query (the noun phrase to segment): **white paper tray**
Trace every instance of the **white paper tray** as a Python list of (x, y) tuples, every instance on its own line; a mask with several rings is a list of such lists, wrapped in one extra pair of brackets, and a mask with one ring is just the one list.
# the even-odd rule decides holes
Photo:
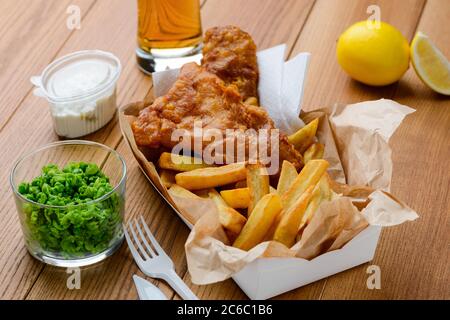
[[(368, 226), (342, 248), (319, 256), (310, 261), (298, 258), (260, 258), (254, 261), (232, 277), (233, 279), (251, 300), (260, 300), (267, 299), (343, 271), (372, 260), (374, 256), (378, 241), (381, 231), (381, 227), (375, 226)], [(169, 205), (173, 208), (176, 213), (191, 230), (193, 227), (181, 214), (177, 209), (172, 206), (156, 187), (141, 166), (139, 166), (143, 173), (154, 188)]]
[(310, 261), (298, 258), (261, 258), (256, 260), (247, 266), (233, 277), (234, 280), (247, 295), (250, 299), (267, 299), (305, 285), (364, 263), (373, 259), (382, 227), (374, 226), (369, 226), (348, 243), (341, 249), (323, 254)]

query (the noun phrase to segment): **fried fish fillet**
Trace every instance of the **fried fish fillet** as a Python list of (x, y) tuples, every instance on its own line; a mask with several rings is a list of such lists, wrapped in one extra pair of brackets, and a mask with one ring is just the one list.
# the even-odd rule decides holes
[[(167, 94), (156, 99), (154, 103), (141, 111), (137, 120), (133, 122), (132, 127), (137, 145), (141, 147), (160, 148), (160, 147), (173, 148), (179, 141), (173, 138), (174, 130), (183, 130), (193, 135), (195, 122), (200, 123), (203, 130), (212, 129), (224, 132), (228, 129), (234, 129), (240, 132), (244, 132), (254, 128), (256, 132), (260, 129), (274, 130), (274, 124), (264, 109), (256, 106), (243, 104), (241, 96), (234, 85), (227, 85), (217, 76), (194, 63), (188, 63), (181, 68), (179, 77)], [(302, 158), (300, 154), (283, 134), (279, 133), (279, 161), (288, 160), (298, 168), (302, 167)], [(207, 142), (201, 146), (206, 149)], [(273, 149), (268, 152), (275, 152)]]
[(256, 52), (256, 46), (253, 40), (249, 34), (234, 26), (226, 26), (224, 27), (215, 27), (207, 30), (205, 34), (204, 41), (202, 65), (210, 72), (216, 75), (223, 80), (227, 84), (235, 84), (244, 101), (249, 98), (258, 96), (257, 92), (259, 75), (258, 70)]

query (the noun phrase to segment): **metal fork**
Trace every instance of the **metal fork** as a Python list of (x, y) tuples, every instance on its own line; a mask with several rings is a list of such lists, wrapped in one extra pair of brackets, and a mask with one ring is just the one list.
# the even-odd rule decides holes
[[(177, 274), (174, 269), (173, 263), (169, 256), (166, 254), (150, 231), (142, 216), (140, 216), (141, 226), (136, 218), (134, 221), (135, 228), (133, 227), (133, 223), (129, 222), (128, 227), (139, 250), (139, 252), (133, 243), (127, 230), (126, 226), (124, 226), (124, 231), (127, 242), (135, 261), (143, 273), (148, 276), (154, 278), (163, 279), (185, 300), (199, 300), (196, 296)], [(136, 227), (138, 234), (134, 231)], [(150, 246), (149, 242), (152, 244), (153, 248)]]

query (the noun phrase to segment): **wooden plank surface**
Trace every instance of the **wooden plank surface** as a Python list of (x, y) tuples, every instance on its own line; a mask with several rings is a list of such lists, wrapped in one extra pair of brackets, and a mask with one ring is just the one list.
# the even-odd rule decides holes
[[(414, 114), (408, 116), (391, 141), (394, 162), (392, 192), (418, 212), (421, 218), (416, 221), (383, 231), (375, 258), (370, 264), (378, 265), (381, 269), (381, 290), (367, 290), (365, 283), (367, 276), (365, 272), (366, 266), (353, 269), (328, 279), (323, 298), (328, 299), (435, 299), (450, 298), (450, 252), (449, 248), (450, 240), (449, 227), (450, 219), (450, 172), (448, 163), (450, 156), (450, 104), (449, 99), (434, 93), (421, 82), (412, 67), (403, 78), (392, 98), (417, 110)], [(450, 6), (447, 0), (428, 0), (422, 14), (417, 29), (429, 35), (446, 56), (450, 57), (450, 33), (442, 32), (442, 26), (450, 20)], [(410, 40), (413, 34), (408, 34)]]
[[(81, 290), (68, 290), (66, 285), (67, 275), (64, 269), (46, 266), (27, 296), (26, 299), (137, 299), (137, 294), (131, 276), (137, 274), (144, 277), (133, 261), (131, 254), (125, 244), (112, 257), (97, 265), (90, 267), (82, 268), (81, 275)], [(184, 248), (181, 244), (185, 241), (189, 231), (180, 223), (174, 223), (178, 217), (172, 212), (167, 212), (166, 205), (157, 193), (156, 194), (143, 175), (126, 146), (121, 146), (117, 150), (124, 155), (128, 165), (126, 219), (130, 220), (134, 216), (143, 215), (149, 226), (166, 251), (172, 258), (177, 266), (184, 264), (179, 261), (184, 260)], [(155, 283), (161, 287), (168, 297), (172, 297), (173, 293), (163, 282)], [(177, 268), (178, 272), (186, 272)], [(145, 198), (146, 205), (142, 205)], [(133, 180), (136, 183), (128, 183)]]
[[(270, 1), (270, 5), (263, 10), (251, 12), (258, 0), (246, 1), (242, 9), (245, 15), (254, 18), (238, 24), (244, 29), (252, 28), (256, 22), (264, 17), (278, 21), (276, 26), (278, 31), (275, 37), (271, 38), (272, 42), (267, 39), (267, 30), (263, 29), (253, 31), (252, 35), (261, 49), (278, 44), (279, 38), (288, 39), (288, 49), (292, 48), (296, 38), (291, 36), (293, 30), (298, 30), (293, 34), (298, 34), (314, 1), (291, 1), (291, 10), (286, 10), (282, 4), (276, 1)], [(116, 281), (115, 276), (120, 276), (121, 273), (106, 275), (110, 281), (104, 282), (103, 286), (96, 286), (96, 278), (97, 271), (83, 273), (84, 284), (82, 290), (68, 292), (64, 280), (65, 273), (60, 273), (61, 277), (53, 277), (54, 268), (46, 267), (43, 273), (36, 282), (27, 298), (33, 299), (41, 297), (43, 292), (47, 293), (46, 298), (64, 297), (69, 298), (86, 298), (86, 294), (93, 298), (100, 296), (104, 299), (105, 284), (112, 287), (107, 290), (114, 293), (124, 286), (121, 281)], [(171, 208), (164, 204), (158, 213), (172, 222), (168, 231), (163, 233), (161, 238), (157, 238), (163, 243), (172, 234), (171, 230), (176, 231), (179, 241), (174, 242), (172, 248), (177, 254), (171, 256), (180, 274), (186, 274), (187, 269), (184, 254), (184, 243), (188, 234), (188, 230), (176, 216)], [(207, 1), (202, 10), (202, 18), (206, 28), (210, 25), (218, 25), (238, 23), (234, 18), (233, 13), (240, 1), (227, 1), (224, 6), (215, 1)], [(154, 203), (146, 198), (136, 194), (132, 196), (140, 196), (136, 199), (126, 201), (136, 203), (135, 210), (127, 208), (127, 218), (131, 218), (137, 214), (141, 214), (141, 208), (147, 207), (149, 203)], [(242, 299), (246, 297), (235, 283), (230, 280), (224, 285), (232, 288), (232, 292)], [(118, 148), (125, 151), (124, 153), (130, 156), (127, 160), (128, 165), (135, 165), (123, 140)], [(108, 139), (108, 144), (114, 144), (113, 139), (120, 134), (116, 125)], [(132, 259), (121, 260), (123, 265), (137, 271), (136, 267)], [(157, 212), (153, 212), (147, 217), (147, 221), (152, 221)], [(134, 45), (129, 49), (129, 53), (133, 58)], [(70, 39), (66, 46), (77, 45)], [(265, 46), (258, 44), (263, 38), (266, 42)], [(92, 16), (96, 13), (97, 7), (93, 7)], [(274, 19), (281, 14), (285, 19)], [(162, 284), (168, 294), (171, 290)], [(121, 12), (123, 8), (118, 7), (116, 12)], [(128, 185), (135, 181), (129, 178)], [(89, 18), (87, 18), (84, 26), (88, 25)], [(292, 24), (286, 24), (286, 20), (292, 21)], [(130, 85), (137, 84), (133, 80)], [(131, 284), (131, 276), (127, 279)], [(155, 191), (151, 190), (152, 194), (155, 195)], [(298, 19), (299, 15), (303, 19)]]
[[(306, 109), (336, 102), (353, 102), (384, 97), (394, 99), (419, 110), (407, 119), (393, 139), (394, 176), (392, 191), (421, 214), (420, 221), (384, 231), (373, 263), (379, 265), (382, 271), (382, 290), (368, 290), (365, 285), (367, 276), (364, 265), (277, 297), (282, 299), (359, 298), (430, 298), (449, 297), (448, 213), (450, 207), (448, 189), (450, 182), (448, 169), (450, 120), (449, 100), (433, 93), (420, 82), (411, 69), (398, 84), (376, 89), (359, 84), (349, 79), (338, 66), (335, 57), (335, 43), (340, 33), (349, 25), (367, 17), (366, 9), (371, 3), (380, 5), (382, 20), (391, 22), (410, 40), (417, 28), (429, 34), (449, 57), (450, 35), (441, 28), (450, 18), (448, 0), (355, 1), (349, 0), (206, 0), (201, 8), (204, 29), (214, 25), (235, 24), (250, 32), (260, 49), (287, 42), (289, 56), (304, 51), (312, 52), (312, 59), (305, 92), (304, 105)], [(142, 99), (151, 90), (151, 80), (139, 71), (135, 63), (136, 1), (108, 0), (88, 0), (70, 1), (82, 8), (82, 29), (70, 31), (65, 27), (67, 1), (51, 1), (54, 7), (38, 5), (45, 0), (36, 0), (24, 19), (15, 19), (26, 2), (7, 0), (0, 3), (0, 15), (6, 11), (9, 15), (0, 21), (0, 84), (7, 89), (0, 93), (1, 115), (0, 123), (1, 169), (0, 176), (5, 183), (0, 192), (2, 201), (0, 235), (0, 298), (59, 299), (136, 299), (136, 292), (130, 276), (134, 273), (141, 274), (125, 245), (112, 257), (100, 264), (82, 270), (82, 290), (67, 290), (65, 270), (46, 266), (31, 258), (25, 251), (16, 211), (7, 181), (11, 165), (20, 153), (58, 139), (51, 126), (51, 120), (45, 100), (32, 96), (29, 75), (37, 74), (53, 59), (73, 51), (93, 48), (110, 51), (122, 59), (123, 71), (119, 82), (118, 103), (122, 104)], [(129, 168), (126, 219), (143, 215), (163, 247), (173, 259), (177, 270), (201, 299), (242, 299), (247, 297), (232, 280), (208, 286), (195, 286), (191, 284), (185, 261), (184, 243), (190, 231), (145, 180), (122, 138), (118, 124), (115, 118), (105, 128), (85, 138), (115, 147), (125, 157)], [(33, 62), (20, 62), (34, 44), (38, 47)], [(170, 298), (178, 298), (164, 282), (154, 281)], [(16, 33), (31, 38), (26, 43)], [(15, 48), (18, 54), (11, 54), (10, 48)], [(52, 43), (48, 43), (50, 31)]]
[[(9, 188), (8, 177), (13, 162), (18, 156), (21, 151), (17, 148), (18, 137), (25, 124), (20, 121), (13, 126), (12, 135), (8, 136), (5, 130), (5, 125), (10, 121), (15, 110), (22, 106), (21, 110), (25, 110), (24, 97), (30, 93), (32, 86), (29, 79), (33, 75), (37, 75), (55, 56), (67, 37), (73, 32), (66, 27), (66, 9), (69, 4), (78, 5), (83, 13), (88, 13), (91, 6), (94, 2), (89, 0), (66, 1), (52, 0), (22, 1), (8, 0), (0, 2), (0, 11), (2, 15), (0, 33), (0, 85), (2, 89), (0, 93), (1, 106), (0, 110), (1, 150), (2, 148), (1, 176), (3, 183), (0, 193), (3, 199), (8, 199), (2, 205), (0, 215), (2, 222), (0, 229), (0, 250), (2, 254), (0, 265), (0, 298), (19, 298), (24, 296), (42, 268), (41, 264), (30, 257), (23, 246), (20, 227)], [(41, 113), (42, 108), (34, 110)], [(25, 115), (24, 119), (33, 120)]]
[(293, 53), (305, 51), (312, 52), (311, 62), (305, 89), (303, 104), (306, 110), (336, 103), (350, 103), (368, 100), (378, 99), (382, 97), (389, 98), (394, 93), (397, 83), (379, 88), (367, 86), (353, 80), (347, 76), (337, 63), (336, 54), (336, 43), (341, 33), (352, 24), (368, 18), (366, 11), (369, 5), (379, 5), (381, 12), (381, 19), (394, 25), (410, 40), (414, 32), (425, 0), (405, 0), (399, 1), (383, 0), (379, 1), (367, 0), (320, 0), (317, 1), (301, 34)]
[[(311, 52), (312, 56), (306, 84), (303, 104), (305, 111), (315, 108), (338, 103), (347, 103), (391, 97), (395, 90), (396, 84), (387, 87), (377, 88), (366, 86), (351, 79), (344, 73), (338, 64), (335, 53), (336, 49), (336, 42), (340, 34), (350, 25), (367, 18), (367, 6), (375, 4), (380, 7), (382, 20), (391, 23), (400, 29), (405, 36), (411, 38), (414, 33), (417, 22), (420, 16), (424, 1), (420, 0), (392, 1), (388, 0), (380, 1), (366, 0), (362, 1), (340, 0), (317, 0), (315, 5), (305, 25), (294, 49), (293, 54), (304, 51)], [(314, 283), (309, 286), (294, 290), (279, 297), (285, 299), (302, 299), (309, 296), (308, 291), (320, 291), (319, 297), (322, 298), (328, 287), (328, 280), (333, 280), (334, 276)], [(366, 286), (367, 275), (365, 271), (368, 266), (364, 265), (337, 275), (342, 278), (336, 285), (343, 286), (349, 283), (348, 276), (349, 272), (360, 275), (358, 280), (351, 284), (359, 290), (369, 291)], [(344, 298), (338, 293), (334, 298)], [(395, 14), (402, 11), (402, 15)]]
[(66, 39), (73, 31), (66, 27), (66, 20), (69, 16), (66, 12), (68, 5), (79, 6), (81, 13), (81, 18), (88, 13), (95, 0), (78, 0), (74, 1), (64, 0), (36, 0), (30, 1), (2, 0), (0, 4), (0, 12), (7, 13), (2, 15), (0, 38), (0, 50), (1, 54), (0, 63), (0, 100), (2, 104), (0, 123), (1, 129), (21, 103), (23, 98), (32, 88), (30, 77), (39, 74), (54, 57)]
[[(245, 1), (234, 0), (225, 2), (218, 0), (208, 0), (202, 12), (205, 23), (205, 28), (216, 25), (234, 24), (238, 25), (251, 34), (259, 49), (267, 48), (282, 43), (286, 43), (288, 54), (292, 50), (298, 35), (302, 28), (313, 6), (314, 2), (301, 0), (285, 1)], [(243, 299), (247, 297), (238, 286), (232, 280), (228, 280), (221, 283), (204, 286), (196, 286), (191, 283), (189, 273), (186, 273), (184, 279), (192, 289), (201, 299)], [(317, 295), (312, 294), (311, 298), (318, 298)], [(262, 23), (265, 21), (271, 23)]]
[[(58, 57), (73, 51), (78, 50), (95, 48), (110, 51), (119, 57), (123, 65), (122, 75), (119, 81), (118, 104), (141, 99), (148, 91), (151, 81), (137, 69), (133, 53), (135, 46), (135, 38), (130, 36), (136, 33), (136, 6), (120, 0), (112, 1), (98, 1), (86, 15), (81, 28), (72, 34), (58, 53)], [(0, 141), (3, 151), (1, 177), (6, 183), (13, 162), (22, 153), (58, 139), (53, 130), (47, 103), (44, 99), (36, 97), (29, 91), (24, 98), (20, 107), (13, 115), (1, 132)], [(0, 189), (0, 193), (6, 200), (0, 213), (3, 222), (0, 228), (2, 237), (9, 240), (0, 243), (0, 249), (6, 254), (2, 256), (0, 284), (0, 296), (6, 298), (12, 294), (16, 297), (24, 297), (36, 279), (43, 266), (30, 257), (24, 248), (15, 206), (8, 187)], [(96, 141), (115, 147), (121, 139), (120, 129), (116, 118), (103, 129), (85, 138)], [(24, 285), (27, 289), (21, 290), (22, 283), (29, 279)], [(103, 14), (108, 11), (108, 15)]]

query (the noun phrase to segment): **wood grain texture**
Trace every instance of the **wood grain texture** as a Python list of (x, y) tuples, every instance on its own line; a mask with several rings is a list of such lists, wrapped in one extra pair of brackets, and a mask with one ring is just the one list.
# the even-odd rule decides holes
[[(32, 86), (29, 80), (30, 76), (39, 74), (55, 55), (71, 32), (66, 26), (66, 9), (69, 4), (78, 5), (82, 11), (87, 13), (94, 2), (85, 0), (77, 1), (18, 1), (1, 1), (0, 10), (2, 14), (0, 33), (0, 85), (2, 89), (0, 93), (0, 130), (10, 120), (13, 113), (23, 102), (25, 96), (30, 93)], [(41, 270), (40, 264), (29, 256), (24, 247), (17, 215), (9, 187), (8, 177), (14, 158), (19, 155), (17, 140), (18, 132), (24, 125), (20, 123), (13, 128), (14, 136), (6, 136), (2, 129), (0, 145), (2, 150), (1, 172), (2, 186), (0, 190), (1, 197), (8, 200), (3, 202), (0, 216), (2, 220), (0, 249), (2, 253), (0, 260), (0, 299), (19, 298), (24, 296)], [(42, 41), (42, 39), (52, 39), (52, 41)]]
[[(59, 139), (53, 131), (51, 120), (46, 100), (35, 97), (30, 92), (24, 99), (20, 107), (1, 131), (0, 140), (0, 145), (3, 151), (0, 176), (4, 183), (0, 193), (4, 201), (0, 212), (0, 216), (3, 222), (0, 228), (1, 237), (9, 240), (0, 242), (0, 249), (4, 254), (1, 259), (0, 268), (0, 297), (7, 298), (14, 297), (18, 298), (24, 297), (41, 270), (42, 266), (29, 256), (24, 248), (15, 206), (9, 189), (8, 176), (14, 161), (23, 152), (34, 149), (39, 146)], [(136, 6), (120, 0), (100, 1), (94, 5), (83, 21), (82, 28), (71, 35), (57, 55), (60, 56), (76, 50), (96, 48), (113, 52), (121, 59), (123, 66), (122, 76), (119, 81), (118, 102), (120, 104), (141, 99), (147, 92), (151, 82), (149, 78), (144, 76), (136, 67), (134, 55), (136, 24)], [(116, 148), (121, 138), (120, 128), (115, 118), (103, 129), (85, 138), (101, 142)], [(103, 14), (108, 11), (108, 15)]]
[[(68, 276), (63, 269), (46, 266), (29, 293), (26, 299), (137, 299), (137, 295), (131, 275), (136, 274), (145, 277), (139, 270), (132, 257), (127, 245), (123, 244), (117, 253), (98, 265), (82, 268), (81, 273), (81, 290), (67, 290), (66, 282)], [(126, 208), (125, 220), (129, 221), (142, 215), (147, 222), (162, 246), (173, 260), (179, 274), (185, 274), (186, 266), (184, 251), (184, 243), (189, 231), (187, 227), (181, 223), (175, 213), (167, 210), (165, 202), (161, 198), (153, 189), (142, 173), (127, 146), (123, 144), (116, 150), (124, 155), (128, 168)], [(155, 282), (169, 298), (173, 296), (173, 291), (162, 282)]]
[[(136, 17), (136, 8), (123, 1), (108, 2), (104, 1), (93, 7), (91, 15), (87, 18), (83, 34), (77, 34), (70, 38), (62, 49), (60, 55), (76, 50), (81, 46), (89, 46), (92, 42), (95, 46), (114, 53), (121, 59), (122, 63), (126, 60), (119, 85), (119, 92), (118, 103), (122, 104), (142, 99), (150, 89), (151, 83), (150, 78), (141, 73), (136, 66), (134, 54), (135, 46), (136, 21), (129, 22), (131, 16)], [(71, 291), (67, 289), (66, 284), (67, 275), (56, 268), (46, 266), (27, 297), (27, 299), (54, 299), (58, 298), (69, 299), (137, 299), (131, 276), (134, 272), (142, 275), (136, 266), (125, 244), (117, 254), (98, 266), (83, 268), (82, 273), (83, 289)], [(118, 145), (122, 138), (116, 118), (105, 128), (87, 137), (87, 139), (101, 141), (111, 146), (117, 146), (117, 150), (126, 157), (127, 164), (132, 166), (128, 180), (134, 183), (127, 186), (127, 206), (126, 212), (132, 212), (145, 217), (147, 221), (156, 221), (156, 227), (152, 223), (150, 229), (154, 227), (161, 231), (155, 234), (164, 246), (165, 240), (178, 245), (172, 249), (170, 244), (167, 250), (173, 259), (176, 266), (181, 266), (180, 274), (187, 272), (184, 252), (184, 243), (189, 231), (178, 219), (173, 211), (167, 207), (158, 194), (153, 190), (139, 170), (135, 161), (125, 143)], [(97, 36), (104, 38), (104, 34), (112, 32), (119, 36), (112, 44), (107, 38), (102, 42), (89, 36), (94, 29)], [(161, 281), (159, 285), (169, 298), (173, 296), (173, 291)], [(106, 9), (109, 13), (105, 20), (98, 21), (97, 16), (101, 15)], [(142, 208), (148, 208), (150, 203), (151, 214), (147, 218)], [(126, 214), (125, 220), (131, 219), (132, 215)], [(124, 271), (129, 277), (123, 277)], [(173, 220), (179, 222), (174, 225)], [(112, 272), (104, 270), (118, 270)], [(150, 193), (143, 192), (142, 188)], [(127, 42), (127, 46), (122, 45)]]
[(377, 88), (364, 85), (351, 79), (339, 66), (336, 57), (336, 43), (341, 33), (352, 24), (368, 18), (366, 11), (368, 6), (375, 4), (381, 8), (381, 19), (392, 24), (401, 30), (404, 36), (411, 40), (413, 35), (425, 0), (404, 0), (400, 1), (382, 0), (377, 1), (369, 0), (354, 1), (350, 0), (318, 0), (315, 5), (301, 34), (294, 49), (294, 53), (306, 51), (312, 54), (305, 90), (303, 105), (305, 110), (336, 103), (350, 103), (360, 101), (391, 97), (395, 91), (397, 84)]
[[(336, 103), (350, 103), (360, 101), (392, 97), (398, 84), (385, 87), (377, 88), (366, 86), (351, 79), (344, 73), (338, 64), (335, 53), (337, 39), (344, 30), (352, 24), (367, 18), (366, 8), (373, 3), (380, 6), (382, 20), (392, 23), (400, 29), (405, 36), (411, 38), (414, 33), (417, 22), (420, 16), (424, 1), (419, 0), (405, 1), (378, 1), (318, 0), (308, 18), (294, 49), (293, 54), (306, 51), (312, 54), (303, 103), (303, 109), (306, 110)], [(318, 297), (322, 299), (330, 278), (334, 280), (334, 276), (314, 283), (308, 286), (294, 290), (278, 297), (284, 299), (298, 299), (309, 298), (309, 291), (320, 291)], [(363, 266), (351, 270), (361, 275), (362, 280), (354, 285), (365, 288), (367, 275)], [(336, 276), (343, 279), (337, 284), (344, 287), (348, 282), (347, 278), (349, 270)], [(397, 12), (403, 12), (401, 16), (394, 14)], [(341, 294), (334, 298), (344, 298)]]
[[(83, 289), (78, 291), (72, 291), (68, 293), (65, 284), (66, 275), (62, 272), (60, 277), (52, 277), (53, 268), (45, 268), (43, 273), (39, 278), (28, 296), (31, 299), (41, 297), (44, 292), (52, 292), (44, 298), (64, 297), (65, 298), (111, 298), (118, 297), (113, 292), (121, 292), (124, 285), (121, 281), (115, 281), (114, 277), (121, 276), (121, 273), (107, 274), (103, 285), (99, 286), (96, 281), (98, 277), (96, 272), (83, 271)], [(159, 210), (159, 213), (169, 218), (172, 223), (171, 227), (176, 228), (178, 240), (174, 242), (173, 240), (168, 242), (173, 244), (172, 250), (177, 254), (170, 254), (174, 261), (177, 269), (182, 274), (186, 274), (187, 267), (184, 255), (184, 243), (188, 234), (188, 230), (178, 218), (170, 207), (164, 204)], [(208, 9), (209, 1), (205, 5), (202, 15), (203, 20), (206, 26), (209, 21), (214, 21), (218, 25), (232, 23), (237, 24), (238, 22), (227, 19), (227, 17), (232, 17), (233, 6), (227, 7), (215, 5)], [(128, 190), (129, 195), (127, 201), (130, 202), (130, 197), (137, 197), (136, 201), (133, 200), (137, 208), (127, 208), (127, 212), (133, 215), (137, 212), (145, 211), (151, 201), (145, 196), (143, 197), (134, 191)], [(245, 298), (245, 295), (233, 281), (228, 280), (223, 289), (214, 291), (220, 294), (224, 293), (235, 298)], [(299, 31), (313, 2), (309, 1), (301, 2), (297, 0), (295, 8), (299, 12), (303, 12), (304, 16), (303, 21), (295, 22), (296, 27)], [(278, 38), (274, 37), (269, 41), (263, 29), (259, 32), (255, 32), (252, 36), (258, 44), (262, 40), (266, 41), (266, 46), (271, 46), (275, 45)], [(201, 291), (195, 292), (203, 299), (221, 298), (221, 296), (212, 296), (207, 287), (203, 287)], [(123, 140), (119, 146), (121, 153), (127, 155), (128, 163), (134, 161)], [(130, 256), (127, 260), (121, 258), (120, 263), (126, 267), (136, 268), (133, 261)], [(163, 243), (172, 236), (170, 232), (165, 232), (160, 235), (156, 233), (156, 237)], [(252, 21), (247, 21), (246, 24), (239, 24), (243, 29), (252, 27)], [(105, 286), (108, 286), (108, 291), (112, 292), (112, 296), (104, 296)], [(294, 36), (287, 44), (292, 47), (296, 38)], [(286, 27), (284, 29), (285, 37), (292, 30)], [(223, 14), (223, 20), (217, 22), (217, 17)], [(153, 198), (159, 199), (155, 192), (151, 190)], [(267, 16), (268, 12), (262, 11), (260, 17)], [(171, 292), (165, 285), (159, 282), (167, 291), (165, 292)], [(150, 220), (154, 219), (156, 213), (152, 213)], [(280, 19), (280, 29), (284, 25)], [(134, 286), (131, 284), (127, 284), (125, 287)], [(127, 281), (132, 282), (130, 276)], [(117, 259), (115, 255), (111, 260)], [(253, 8), (257, 2), (253, 2)], [(220, 288), (225, 284), (219, 284)], [(279, 9), (276, 5), (274, 9)], [(279, 14), (277, 10), (273, 12)], [(126, 296), (119, 296), (123, 298)]]
[[(414, 222), (387, 229), (383, 231), (374, 260), (370, 263), (381, 267), (381, 290), (367, 290), (365, 283), (368, 276), (365, 272), (366, 266), (353, 269), (329, 278), (322, 297), (326, 299), (450, 299), (450, 252), (449, 248), (450, 240), (449, 228), (450, 224), (450, 172), (449, 168), (450, 148), (450, 99), (433, 92), (422, 83), (411, 68), (400, 82), (393, 98), (398, 102), (416, 109), (415, 113), (407, 117), (392, 139), (393, 159), (394, 164), (393, 173), (392, 193), (404, 201), (419, 213), (420, 218)], [(442, 27), (450, 20), (450, 7), (447, 0), (428, 0), (422, 15), (417, 29), (429, 35), (446, 56), (450, 57), (450, 34), (443, 31)]]
[[(291, 52), (297, 38), (313, 6), (314, 1), (295, 0), (291, 1), (278, 1), (266, 0), (262, 1), (258, 0), (244, 1), (234, 0), (230, 1), (208, 0), (202, 10), (202, 17), (205, 29), (212, 26), (231, 24), (235, 24), (251, 34), (257, 45), (259, 50), (283, 43), (287, 44), (287, 53)], [(192, 286), (192, 290), (202, 299), (245, 299), (246, 295), (242, 291), (232, 280), (228, 280), (221, 283), (204, 286), (194, 286), (190, 281), (190, 275), (187, 273), (183, 279)], [(319, 297), (314, 295), (315, 298)]]
[(95, 0), (78, 0), (74, 1), (64, 0), (45, 0), (27, 1), (5, 0), (0, 2), (0, 10), (2, 17), (0, 32), (0, 85), (1, 89), (0, 94), (0, 115), (0, 128), (2, 128), (19, 105), (26, 94), (32, 90), (32, 85), (29, 80), (31, 76), (39, 75), (46, 66), (55, 56), (67, 37), (74, 31), (66, 27), (66, 20), (69, 16), (66, 11), (69, 5), (77, 5), (81, 11), (81, 20), (83, 15), (88, 13)]
[(230, 24), (238, 26), (249, 33), (255, 40), (259, 50), (283, 43), (287, 44), (287, 54), (290, 52), (307, 18), (314, 3), (314, 0), (285, 0), (281, 1), (265, 0), (229, 0), (225, 1), (221, 0), (208, 0), (202, 9), (202, 21), (204, 30), (214, 26), (218, 26)]
[[(202, 18), (204, 29), (214, 25), (235, 24), (252, 34), (260, 49), (286, 42), (290, 56), (302, 51), (312, 52), (312, 58), (305, 93), (304, 105), (306, 109), (336, 102), (352, 102), (370, 99), (391, 98), (417, 109), (416, 113), (408, 117), (392, 139), (394, 170), (392, 191), (420, 213), (420, 220), (384, 231), (373, 263), (379, 265), (382, 271), (382, 290), (370, 290), (366, 288), (366, 264), (279, 296), (275, 299), (410, 298), (448, 298), (449, 263), (450, 259), (448, 248), (450, 241), (448, 233), (450, 208), (448, 159), (450, 155), (450, 107), (449, 100), (430, 91), (418, 79), (411, 68), (398, 84), (380, 88), (367, 87), (349, 79), (337, 64), (335, 56), (335, 43), (340, 33), (351, 24), (367, 17), (366, 9), (369, 4), (378, 4), (381, 8), (382, 19), (396, 25), (408, 39), (412, 38), (417, 27), (430, 35), (448, 57), (450, 48), (449, 34), (442, 27), (450, 18), (448, 0), (415, 0), (359, 0), (282, 0), (207, 0), (202, 7)], [(102, 263), (82, 269), (82, 289), (69, 291), (66, 286), (67, 274), (62, 270), (41, 264), (26, 254), (16, 211), (7, 181), (11, 165), (20, 153), (58, 139), (53, 131), (46, 101), (33, 97), (28, 82), (28, 69), (18, 64), (14, 57), (5, 55), (0, 41), (0, 69), (0, 84), (11, 75), (22, 81), (20, 85), (7, 87), (9, 92), (0, 94), (3, 98), (0, 124), (0, 169), (0, 177), (4, 183), (1, 190), (0, 229), (0, 298), (55, 299), (137, 299), (131, 276), (135, 273), (142, 276), (125, 245), (113, 256)], [(71, 33), (53, 30), (53, 40), (59, 47), (42, 40), (42, 26), (35, 24), (29, 35), (34, 43), (44, 43), (36, 57), (37, 73), (54, 58), (78, 50), (95, 48), (110, 51), (121, 59), (123, 70), (118, 86), (118, 104), (140, 100), (151, 91), (151, 80), (138, 70), (135, 60), (136, 6), (135, 1), (112, 0), (91, 2), (84, 0), (83, 5), (89, 8), (83, 16), (82, 28)], [(85, 138), (113, 146), (125, 157), (128, 167), (126, 220), (143, 215), (163, 247), (174, 261), (177, 271), (201, 299), (246, 299), (245, 295), (232, 280), (208, 286), (196, 286), (191, 283), (186, 264), (184, 246), (189, 230), (152, 188), (140, 171), (130, 151), (122, 139), (116, 118), (104, 128)], [(14, 34), (3, 27), (15, 24), (14, 14), (0, 20), (0, 40), (9, 39), (10, 43), (18, 43)], [(166, 284), (155, 280), (169, 298), (178, 298)], [(0, 9), (13, 10), (12, 1), (1, 2)], [(33, 21), (44, 14), (35, 10), (29, 15)], [(16, 44), (22, 56), (28, 47)], [(14, 62), (23, 74), (14, 75)], [(57, 24), (62, 18), (53, 17), (50, 21)], [(59, 14), (63, 5), (58, 2)], [(13, 1), (21, 6), (24, 1)], [(3, 61), (10, 63), (5, 68)]]

